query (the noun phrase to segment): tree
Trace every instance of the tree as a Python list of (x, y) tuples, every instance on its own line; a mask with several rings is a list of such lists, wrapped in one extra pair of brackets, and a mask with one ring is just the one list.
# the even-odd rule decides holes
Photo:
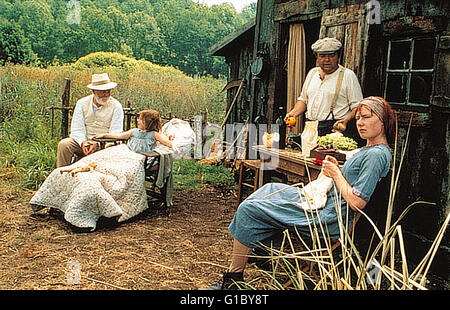
[[(0, 0), (0, 16), (12, 24), (2, 36), (3, 51), (14, 54), (14, 59), (30, 61), (30, 57), (37, 56), (37, 63), (45, 65), (52, 63), (56, 60), (63, 63), (72, 62), (90, 53), (99, 51), (110, 52), (121, 52), (139, 59), (144, 59), (162, 65), (171, 65), (191, 75), (210, 75), (217, 76), (226, 74), (226, 65), (224, 59), (209, 55), (209, 48), (235, 29), (247, 21), (250, 16), (254, 16), (256, 5), (252, 4), (238, 14), (232, 5), (226, 3), (209, 7), (196, 0), (66, 0)], [(12, 52), (12, 46), (25, 50)], [(32, 53), (28, 50), (31, 45)]]
[(125, 43), (130, 35), (131, 30), (130, 23), (126, 14), (118, 10), (116, 7), (111, 6), (105, 11), (107, 18), (111, 19), (112, 25), (112, 29), (110, 29), (114, 32), (114, 36), (110, 39), (112, 40), (111, 45), (113, 51), (119, 51), (121, 45)]
[(168, 64), (173, 65), (188, 74), (211, 74), (215, 76), (226, 73), (226, 66), (223, 60), (214, 59), (208, 52), (209, 48), (227, 34), (234, 30), (237, 25), (237, 14), (233, 7), (228, 4), (214, 5), (211, 8), (204, 4), (196, 4), (192, 1), (188, 0), (179, 1), (172, 0), (154, 3), (155, 17), (159, 26), (164, 35), (166, 44), (170, 52), (167, 58)]
[(52, 33), (52, 27), (54, 24), (54, 20), (50, 10), (50, 6), (43, 0), (30, 0), (28, 1), (22, 1), (14, 3), (14, 15), (18, 24), (24, 32), (24, 35), (27, 37), (31, 44), (32, 49), (38, 56), (41, 59), (45, 62), (51, 61), (55, 56), (53, 48), (48, 48), (54, 44)]
[(30, 42), (28, 40), (25, 36), (23, 30), (16, 24), (10, 23), (6, 20), (0, 17), (0, 63), (11, 62), (15, 64), (19, 63), (23, 63), (27, 64), (32, 63), (36, 60), (36, 55), (33, 53)]
[[(64, 32), (66, 39), (64, 43), (66, 57), (73, 61), (83, 56), (93, 52), (102, 51), (114, 51), (115, 36), (114, 27), (114, 23), (103, 10), (93, 7), (83, 7), (81, 14), (81, 20), (80, 24), (67, 24), (64, 28)], [(118, 52), (120, 45), (116, 47)]]
[(161, 32), (156, 21), (152, 16), (140, 11), (137, 11), (129, 15), (129, 21), (133, 26), (127, 39), (127, 44), (132, 48), (134, 56), (138, 59), (144, 59), (158, 63), (164, 63), (166, 59), (165, 55), (169, 52), (164, 40), (164, 36)]
[(257, 7), (257, 3), (255, 2), (248, 5), (243, 8), (241, 13), (240, 14), (240, 18), (243, 19), (244, 23), (250, 19), (255, 17), (256, 15)]

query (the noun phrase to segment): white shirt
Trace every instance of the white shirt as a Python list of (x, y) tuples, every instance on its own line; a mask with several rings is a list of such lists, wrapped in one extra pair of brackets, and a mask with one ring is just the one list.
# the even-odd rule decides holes
[[(85, 126), (84, 115), (82, 110), (82, 106), (83, 102), (89, 101), (92, 105), (94, 113), (103, 107), (97, 107), (93, 102), (93, 94), (92, 94), (79, 100), (75, 106), (72, 118), (71, 126), (71, 130), (70, 137), (73, 138), (81, 147), (81, 143), (87, 140), (86, 128)], [(119, 101), (110, 96), (110, 100), (113, 102), (114, 106), (113, 116), (110, 124), (109, 131), (111, 133), (119, 133), (123, 131), (123, 123), (124, 115), (122, 106)]]
[[(309, 71), (304, 83), (301, 94), (298, 99), (306, 103), (307, 107), (305, 115), (307, 119), (320, 121), (333, 119), (331, 115), (328, 117), (330, 113), (330, 106), (333, 100), (335, 94), (336, 86), (340, 70), (345, 69), (344, 75), (340, 91), (333, 113), (336, 120), (345, 118), (353, 108), (357, 107), (358, 103), (363, 97), (361, 87), (355, 74), (352, 70), (343, 67), (339, 64), (339, 68), (331, 74), (326, 74), (323, 80), (320, 77), (318, 68), (314, 68)], [(310, 78), (311, 80), (308, 85)]]

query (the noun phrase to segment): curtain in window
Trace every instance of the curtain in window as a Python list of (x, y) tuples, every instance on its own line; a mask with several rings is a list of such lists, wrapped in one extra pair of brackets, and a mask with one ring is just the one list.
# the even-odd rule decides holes
[[(301, 92), (302, 87), (306, 74), (306, 48), (304, 27), (303, 24), (291, 24), (289, 31), (289, 39), (287, 63), (287, 111), (290, 111), (294, 106)], [(289, 130), (294, 133), (301, 133), (303, 120), (303, 115), (298, 117), (296, 126)]]

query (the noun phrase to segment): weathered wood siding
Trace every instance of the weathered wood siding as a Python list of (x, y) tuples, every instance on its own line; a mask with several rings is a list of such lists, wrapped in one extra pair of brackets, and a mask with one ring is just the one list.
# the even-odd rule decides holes
[[(391, 38), (410, 36), (438, 36), (438, 47), (435, 68), (433, 89), (429, 107), (409, 107), (395, 106), (399, 120), (399, 150), (405, 145), (410, 119), (412, 125), (409, 135), (408, 144), (396, 194), (395, 207), (395, 214), (399, 215), (407, 206), (417, 201), (434, 202), (435, 206), (418, 205), (412, 209), (402, 223), (410, 245), (408, 249), (413, 260), (422, 257), (436, 235), (450, 209), (449, 204), (449, 180), (450, 126), (449, 122), (450, 112), (449, 76), (450, 70), (450, 53), (448, 19), (448, 1), (383, 1), (381, 6), (382, 18), (382, 24), (371, 26), (366, 67), (364, 95), (373, 94), (382, 96), (386, 63), (387, 41)], [(435, 261), (434, 268), (448, 277), (448, 250), (449, 242), (448, 234), (442, 243), (443, 247)], [(401, 158), (399, 153), (396, 161)]]

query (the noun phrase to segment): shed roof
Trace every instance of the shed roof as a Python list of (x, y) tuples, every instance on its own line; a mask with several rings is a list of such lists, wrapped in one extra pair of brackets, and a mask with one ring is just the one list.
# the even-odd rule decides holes
[(212, 56), (225, 56), (231, 54), (237, 47), (242, 46), (242, 43), (249, 44), (248, 37), (252, 38), (251, 42), (253, 42), (254, 32), (255, 31), (256, 19), (252, 17), (249, 21), (239, 28), (226, 36), (221, 40), (209, 48), (209, 51)]

